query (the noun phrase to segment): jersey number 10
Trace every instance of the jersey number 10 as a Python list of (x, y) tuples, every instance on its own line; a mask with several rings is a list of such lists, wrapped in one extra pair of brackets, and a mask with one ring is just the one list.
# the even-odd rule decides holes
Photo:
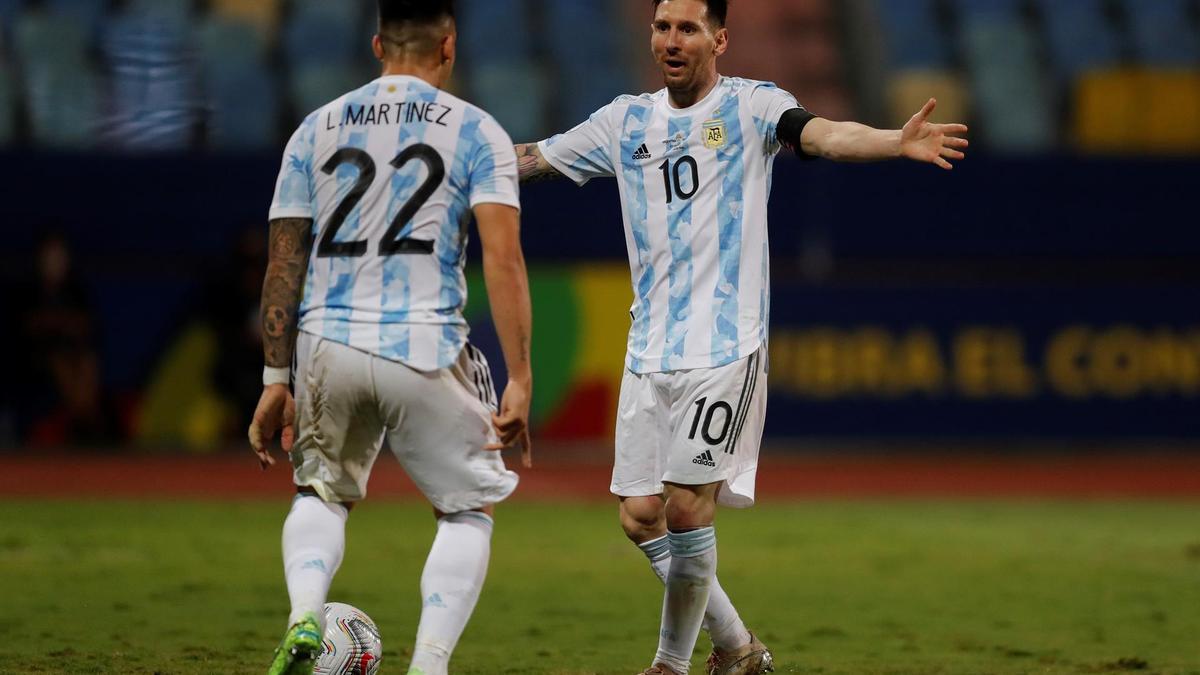
[[(416, 144), (407, 148), (389, 163), (398, 171), (414, 159), (425, 163), (429, 171), (427, 178), (399, 211), (379, 243), (377, 255), (386, 256), (401, 254), (433, 254), (434, 242), (400, 236), (406, 226), (442, 183), (446, 175), (444, 161), (434, 148), (425, 144)], [(369, 153), (357, 148), (342, 148), (336, 152), (322, 168), (323, 174), (332, 175), (341, 164), (351, 163), (359, 169), (358, 179), (337, 207), (324, 231), (317, 249), (317, 257), (360, 257), (367, 254), (368, 241), (335, 241), (338, 232), (376, 177), (376, 165)]]
[[(691, 155), (685, 155), (676, 162), (672, 171), (669, 157), (658, 167), (663, 173), (666, 190), (666, 201), (669, 205), (673, 200), (673, 194), (678, 196), (682, 200), (687, 200), (693, 197), (699, 189), (699, 183), (698, 166), (696, 161)], [(681, 169), (685, 166), (689, 167), (691, 175), (691, 189), (685, 192), (681, 186)]]

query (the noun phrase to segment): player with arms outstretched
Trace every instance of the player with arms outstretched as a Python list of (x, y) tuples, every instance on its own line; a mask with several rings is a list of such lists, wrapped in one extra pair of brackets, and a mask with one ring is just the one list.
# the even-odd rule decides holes
[(618, 412), (612, 492), (620, 498), (620, 521), (628, 537), (641, 548), (666, 586), (658, 651), (647, 673), (686, 674), (701, 625), (707, 628), (715, 645), (706, 670), (723, 675), (770, 672), (773, 658), (765, 645), (750, 633), (716, 579), (715, 505), (751, 506), (766, 404), (769, 286), (767, 210), (774, 157), (783, 146), (804, 156), (864, 162), (904, 157), (950, 169), (950, 161), (964, 158), (966, 126), (931, 124), (932, 100), (901, 130), (888, 131), (818, 118), (798, 105), (794, 97), (769, 83), (719, 76), (716, 61), (729, 46), (726, 0), (654, 0), (651, 47), (667, 87), (654, 94), (620, 97), (565, 134), (517, 148), (523, 181), (562, 176), (582, 184), (595, 177), (616, 177), (621, 199), (635, 297)]
[[(531, 315), (527, 276), (520, 244), (517, 164), (511, 140), (487, 113), (441, 90), (454, 66), (456, 37), (453, 0), (379, 0), (380, 26), (372, 48), (383, 65), (383, 76), (310, 114), (288, 144), (270, 213), (270, 258), (263, 289), (264, 389), (248, 436), (264, 468), (276, 462), (266, 446), (278, 431), (290, 456), (298, 492), (282, 529), (284, 571), (291, 604), (289, 626), (268, 673), (311, 673), (322, 643), (323, 604), (343, 554), (349, 508), (365, 496), (369, 473), (385, 440), (435, 510), (437, 532), (420, 581), (423, 602), (410, 674), (441, 675), (479, 597), (489, 560), (493, 506), (514, 491), (518, 476), (506, 468), (497, 450), (520, 446), (526, 467), (531, 463), (527, 425), (532, 384), (530, 360)], [(498, 405), (486, 358), (466, 341), (464, 260), (468, 223), (473, 214), (481, 237), (485, 281), (510, 380)]]

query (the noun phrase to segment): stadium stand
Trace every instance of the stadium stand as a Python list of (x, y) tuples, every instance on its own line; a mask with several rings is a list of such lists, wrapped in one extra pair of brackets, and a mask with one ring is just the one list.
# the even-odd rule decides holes
[(1113, 67), (1120, 59), (1118, 36), (1106, 13), (1104, 0), (1040, 0), (1038, 7), (1046, 33), (1050, 56), (1056, 76), (1068, 82), (1089, 71)]
[[(734, 42), (721, 67), (728, 74), (775, 81), (819, 115), (892, 126), (903, 123), (927, 96), (938, 97), (940, 117), (971, 120), (980, 150), (1180, 153), (1193, 146), (1196, 124), (1189, 118), (1200, 61), (1200, 2), (1193, 0), (802, 0), (739, 3), (729, 17)], [(374, 75), (367, 44), (375, 19), (363, 3), (319, 0), (0, 0), (0, 63), (6, 64), (11, 106), (0, 144), (43, 143), (90, 146), (96, 143), (133, 150), (170, 150), (197, 146), (264, 148), (282, 143), (304, 114)], [(516, 139), (540, 137), (578, 121), (622, 92), (659, 89), (662, 81), (645, 54), (650, 8), (614, 0), (459, 0), (460, 58), (453, 85), (459, 94), (491, 111)], [(62, 114), (47, 109), (66, 78), (88, 90), (77, 110)], [(46, 115), (60, 114), (88, 131), (51, 131)], [(1147, 100), (1145, 111), (1128, 112), (1127, 100)], [(1135, 114), (1143, 141), (1125, 129)], [(260, 97), (254, 111), (238, 97)]]
[(10, 71), (7, 67), (0, 65), (0, 145), (10, 144), (16, 137), (16, 103), (17, 95)]
[(1124, 11), (1129, 18), (1133, 47), (1138, 61), (1152, 67), (1195, 68), (1200, 64), (1200, 31), (1193, 8), (1197, 6), (1189, 0), (1125, 0)]
[(1049, 85), (1042, 76), (1038, 61), (1037, 45), (1015, 0), (963, 0), (957, 4), (962, 24), (962, 43), (977, 119), (981, 124), (974, 135), (990, 147), (1022, 152), (1037, 152), (1051, 149), (1055, 141), (1056, 123)]
[(937, 8), (934, 0), (875, 0), (880, 19), (886, 30), (889, 66), (897, 70), (919, 69), (923, 70), (948, 68), (950, 64), (950, 51), (937, 15)]

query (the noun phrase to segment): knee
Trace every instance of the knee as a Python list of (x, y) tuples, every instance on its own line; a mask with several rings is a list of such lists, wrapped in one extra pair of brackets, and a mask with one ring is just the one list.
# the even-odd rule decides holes
[(666, 529), (666, 522), (663, 510), (663, 500), (657, 496), (641, 497), (622, 498), (620, 508), (620, 517), (621, 525), (627, 537), (635, 543), (640, 544), (665, 535)]
[(715, 499), (706, 492), (700, 492), (687, 489), (677, 489), (672, 492), (665, 502), (665, 518), (668, 528), (673, 531), (712, 526), (715, 515)]

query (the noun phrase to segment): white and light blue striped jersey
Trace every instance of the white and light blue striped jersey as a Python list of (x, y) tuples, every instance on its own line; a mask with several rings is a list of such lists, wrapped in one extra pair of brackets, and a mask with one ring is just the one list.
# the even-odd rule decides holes
[(308, 116), (287, 145), (269, 218), (312, 218), (313, 246), (300, 312), (299, 329), (425, 371), (452, 366), (466, 342), (468, 327), (462, 313), (467, 297), (463, 266), (471, 209), (482, 202), (519, 206), (518, 179), (515, 151), (507, 134), (489, 114), (419, 79), (406, 76), (385, 76), (332, 102)]
[(722, 77), (711, 93), (688, 109), (672, 109), (666, 90), (639, 96), (622, 96), (567, 133), (540, 142), (541, 153), (554, 168), (581, 185), (594, 177), (616, 176), (620, 193), (634, 292), (626, 367), (636, 373), (662, 372), (722, 366), (753, 353), (766, 340), (769, 308), (767, 209), (774, 158), (780, 149), (775, 130), (783, 112), (799, 107), (794, 97), (769, 83)]

